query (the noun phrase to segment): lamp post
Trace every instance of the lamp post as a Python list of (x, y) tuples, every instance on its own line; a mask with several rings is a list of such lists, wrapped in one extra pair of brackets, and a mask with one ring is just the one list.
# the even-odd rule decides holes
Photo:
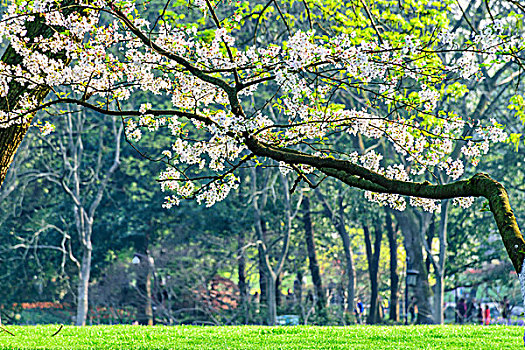
[(417, 284), (417, 280), (419, 273), (419, 271), (410, 269), (411, 270), (407, 270), (407, 285), (411, 287), (415, 287)]
[(405, 299), (405, 325), (408, 325), (408, 308), (409, 302), (408, 298), (409, 294), (409, 287), (414, 287), (417, 285), (417, 281), (419, 273), (419, 271), (409, 268), (410, 259), (407, 255), (406, 262), (406, 272)]

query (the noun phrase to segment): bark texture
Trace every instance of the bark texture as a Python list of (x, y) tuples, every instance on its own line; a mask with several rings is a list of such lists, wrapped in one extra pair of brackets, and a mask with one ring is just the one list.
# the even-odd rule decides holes
[[(29, 121), (22, 124), (17, 124), (4, 128), (0, 128), (0, 186), (4, 181), (8, 170), (13, 160), (17, 150), (26, 134), (30, 126), (33, 115), (29, 117)], [(51, 89), (41, 86), (29, 90), (28, 85), (23, 85), (13, 80), (9, 84), (9, 91), (7, 96), (0, 99), (0, 110), (7, 111), (14, 109), (23, 95), (27, 94), (32, 97), (38, 102), (44, 101), (43, 100)], [(30, 42), (38, 37), (49, 38), (53, 36), (57, 28), (52, 28), (46, 25), (40, 17), (36, 17), (35, 20), (26, 24), (27, 30), (26, 39)], [(9, 44), (2, 57), (2, 62), (14, 66), (22, 64), (23, 59)], [(63, 52), (52, 54), (54, 59), (61, 60), (66, 65), (70, 62)], [(61, 2), (65, 7), (75, 3), (75, 0), (62, 0)], [(67, 15), (76, 10), (74, 6), (63, 10), (63, 14)], [(51, 53), (45, 53), (47, 56)]]

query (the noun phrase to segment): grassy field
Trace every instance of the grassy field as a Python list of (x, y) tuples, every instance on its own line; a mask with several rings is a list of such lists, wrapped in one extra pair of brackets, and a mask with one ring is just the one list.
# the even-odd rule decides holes
[(300, 326), (296, 327), (267, 327), (249, 326), (227, 327), (205, 327), (183, 326), (170, 327), (158, 326), (152, 327), (130, 326), (96, 326), (80, 328), (70, 326), (64, 327), (55, 337), (50, 336), (57, 331), (58, 326), (8, 326), (7, 329), (16, 335), (12, 336), (5, 332), (0, 332), (0, 349), (197, 349), (201, 350), (218, 349), (397, 349), (523, 349), (523, 328), (498, 326), (491, 327), (473, 326), (404, 326), (388, 327), (379, 326), (319, 327)]

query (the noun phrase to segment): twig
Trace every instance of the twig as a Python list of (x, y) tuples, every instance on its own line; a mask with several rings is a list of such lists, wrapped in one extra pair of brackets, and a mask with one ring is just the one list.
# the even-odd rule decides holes
[(8, 330), (4, 327), (0, 325), (0, 329), (4, 331), (12, 336), (15, 336), (15, 334), (14, 334)]
[(63, 328), (64, 326), (61, 324), (58, 330), (53, 334), (50, 336), (52, 337), (56, 336)]

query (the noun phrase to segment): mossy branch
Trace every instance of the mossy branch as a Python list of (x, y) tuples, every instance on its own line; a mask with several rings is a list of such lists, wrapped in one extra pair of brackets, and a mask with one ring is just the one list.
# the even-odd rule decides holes
[(406, 181), (394, 180), (346, 160), (319, 157), (284, 148), (269, 145), (248, 136), (244, 139), (247, 146), (255, 155), (267, 157), (290, 164), (304, 164), (312, 166), (327, 175), (338, 179), (350, 186), (374, 192), (395, 194), (434, 199), (449, 199), (461, 197), (485, 197), (488, 201), (504, 245), (517, 273), (521, 273), (525, 256), (525, 241), (516, 220), (511, 207), (508, 195), (503, 185), (486, 174), (480, 173), (467, 180), (463, 180), (441, 185), (436, 185), (426, 181), (421, 183)]

